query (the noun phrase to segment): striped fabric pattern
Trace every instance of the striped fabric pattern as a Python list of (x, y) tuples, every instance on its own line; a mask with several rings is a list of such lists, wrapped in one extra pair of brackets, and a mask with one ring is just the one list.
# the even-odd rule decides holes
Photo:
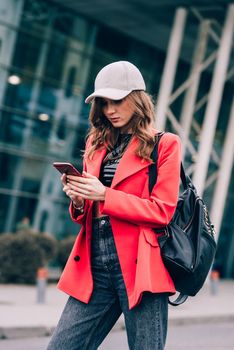
[(124, 152), (127, 147), (132, 136), (131, 134), (120, 134), (120, 135), (114, 149), (109, 152), (104, 159), (101, 167), (100, 176), (100, 180), (105, 186), (110, 187), (115, 173), (118, 165)]

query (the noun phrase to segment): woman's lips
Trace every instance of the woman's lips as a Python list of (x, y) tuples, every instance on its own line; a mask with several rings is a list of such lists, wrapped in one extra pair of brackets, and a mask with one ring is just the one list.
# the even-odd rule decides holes
[(113, 118), (109, 120), (112, 122), (117, 122), (121, 119), (119, 118)]

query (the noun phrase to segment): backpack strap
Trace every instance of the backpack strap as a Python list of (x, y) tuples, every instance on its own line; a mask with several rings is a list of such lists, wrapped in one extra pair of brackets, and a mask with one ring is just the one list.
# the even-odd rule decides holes
[(153, 188), (156, 183), (157, 179), (157, 166), (158, 152), (158, 148), (159, 142), (161, 138), (165, 133), (166, 132), (161, 132), (155, 135), (155, 145), (151, 154), (151, 158), (153, 161), (153, 162), (149, 167), (149, 193), (151, 193)]
[[(165, 133), (166, 132), (161, 132), (156, 135), (155, 145), (153, 150), (151, 154), (151, 158), (153, 162), (149, 167), (149, 193), (151, 194), (153, 188), (156, 183), (157, 179), (157, 168), (158, 150), (158, 146), (161, 138)], [(187, 300), (188, 296), (181, 293), (180, 293), (177, 298), (173, 301), (172, 302), (168, 296), (168, 303), (173, 306), (177, 306), (182, 304), (183, 303)], [(182, 162), (181, 161), (180, 172), (180, 177), (184, 188), (185, 190), (188, 186), (187, 178), (184, 169)], [(168, 236), (166, 234), (165, 237), (165, 242)], [(159, 230), (160, 233), (163, 230)]]
[(187, 300), (188, 296), (189, 295), (185, 295), (181, 293), (180, 293), (176, 299), (174, 301), (170, 300), (169, 296), (168, 299), (168, 303), (173, 306), (178, 306), (185, 302)]
[[(155, 135), (155, 145), (153, 150), (151, 154), (151, 158), (153, 161), (153, 162), (149, 167), (149, 193), (151, 193), (153, 188), (157, 181), (157, 168), (158, 150), (158, 146), (161, 138), (165, 133), (166, 132), (161, 132)], [(182, 163), (181, 161), (180, 172), (180, 177), (184, 188), (185, 190), (188, 186), (187, 176), (186, 176), (184, 168)]]

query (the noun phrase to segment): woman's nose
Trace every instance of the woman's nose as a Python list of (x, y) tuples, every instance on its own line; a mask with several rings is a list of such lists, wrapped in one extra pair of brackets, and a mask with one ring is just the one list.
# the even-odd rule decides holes
[(108, 101), (108, 103), (106, 105), (106, 113), (111, 114), (115, 112), (115, 105), (112, 101)]

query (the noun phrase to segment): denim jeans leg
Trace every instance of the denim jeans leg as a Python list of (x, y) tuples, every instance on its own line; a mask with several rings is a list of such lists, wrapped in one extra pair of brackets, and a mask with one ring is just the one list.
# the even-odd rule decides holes
[(122, 312), (124, 313), (126, 327), (129, 347), (130, 350), (163, 350), (165, 344), (167, 329), (168, 302), (166, 293), (157, 294), (155, 293), (145, 292), (139, 305), (129, 311), (126, 289), (120, 266), (110, 222), (108, 219), (96, 220), (93, 227), (92, 246), (92, 269), (94, 284), (94, 288), (92, 296), (88, 304), (83, 303), (71, 297), (69, 298), (57, 327), (49, 344), (47, 350), (96, 350), (114, 325)]
[[(109, 253), (102, 256), (108, 269), (111, 282), (120, 302), (121, 309), (124, 314), (129, 347), (130, 350), (164, 350), (167, 332), (168, 312), (168, 293), (156, 293), (144, 292), (140, 303), (130, 311), (129, 309), (128, 298), (116, 249), (110, 222), (105, 225), (104, 236), (96, 237), (97, 241), (93, 240), (95, 246), (98, 246), (98, 242)], [(97, 259), (100, 254), (97, 250)]]
[(100, 298), (95, 295), (88, 304), (83, 303), (71, 297), (70, 296), (61, 317), (48, 346), (47, 350), (96, 350), (116, 322), (119, 317), (121, 312), (118, 300), (111, 298), (111, 301), (106, 299), (100, 302)]
[(110, 277), (110, 271), (116, 263), (116, 254), (109, 250), (110, 232), (108, 223), (102, 227), (99, 222), (94, 225), (92, 244), (92, 270), (94, 285), (92, 296), (88, 304), (82, 302), (71, 297), (69, 298), (56, 329), (48, 346), (47, 350), (96, 350), (110, 331), (116, 322), (122, 312), (120, 306), (119, 299)]
[(142, 298), (141, 302), (137, 306), (130, 310), (129, 309), (127, 304), (123, 298), (121, 304), (124, 315), (129, 347), (130, 350), (163, 350), (165, 346), (166, 338), (167, 334), (168, 314), (168, 293), (156, 293), (144, 292)]

